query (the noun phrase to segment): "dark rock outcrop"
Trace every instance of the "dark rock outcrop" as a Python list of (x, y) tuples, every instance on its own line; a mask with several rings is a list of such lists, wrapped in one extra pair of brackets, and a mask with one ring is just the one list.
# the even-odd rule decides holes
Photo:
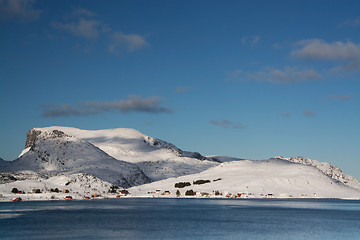
[(27, 137), (25, 145), (25, 148), (31, 147), (34, 143), (36, 139), (37, 136), (41, 134), (41, 131), (33, 129), (32, 129), (27, 132)]
[[(32, 129), (27, 132), (27, 137), (25, 145), (25, 148), (32, 147), (37, 139), (37, 138), (42, 132), (42, 131), (34, 129)], [(51, 137), (55, 138), (67, 136), (64, 132), (58, 130), (54, 130), (48, 134), (52, 136)]]

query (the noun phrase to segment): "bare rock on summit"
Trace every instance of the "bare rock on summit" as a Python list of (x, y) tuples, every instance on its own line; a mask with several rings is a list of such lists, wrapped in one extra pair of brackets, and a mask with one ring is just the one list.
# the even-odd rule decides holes
[[(25, 145), (25, 148), (32, 147), (37, 139), (41, 134), (43, 132), (40, 130), (32, 129), (27, 132), (27, 137)], [(47, 135), (53, 137), (51, 138), (55, 138), (67, 136), (64, 132), (57, 130), (53, 130), (53, 131), (47, 134)]]
[(34, 143), (36, 139), (37, 136), (41, 134), (41, 131), (33, 129), (32, 129), (27, 132), (27, 137), (25, 145), (25, 148), (31, 147)]

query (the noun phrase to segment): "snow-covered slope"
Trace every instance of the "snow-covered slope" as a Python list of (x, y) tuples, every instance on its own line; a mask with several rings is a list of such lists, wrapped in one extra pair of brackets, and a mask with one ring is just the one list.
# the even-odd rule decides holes
[(321, 162), (314, 160), (306, 158), (301, 157), (283, 158), (282, 156), (278, 156), (274, 158), (285, 160), (296, 163), (312, 166), (318, 169), (323, 173), (330, 177), (339, 181), (349, 186), (357, 189), (360, 190), (360, 182), (355, 178), (344, 173), (337, 167), (326, 162)]
[[(59, 193), (49, 192), (51, 188), (68, 189), (74, 198), (82, 199), (92, 193), (101, 194), (105, 197), (113, 197), (109, 190), (114, 185), (124, 188), (130, 188), (130, 196), (158, 196), (166, 191), (170, 192), (169, 196), (174, 197), (177, 189), (183, 197), (187, 190), (192, 190), (199, 194), (214, 196), (217, 191), (216, 197), (232, 196), (239, 193), (243, 197), (314, 197), (337, 198), (353, 198), (360, 199), (360, 183), (354, 178), (345, 174), (338, 168), (330, 164), (300, 157), (294, 158), (284, 158), (280, 156), (262, 161), (254, 161), (231, 157), (213, 155), (205, 157), (198, 153), (183, 151), (172, 144), (158, 139), (147, 136), (136, 130), (124, 128), (92, 131), (66, 127), (35, 128), (28, 132), (25, 148), (17, 159), (11, 162), (0, 160), (0, 200), (2, 195), (7, 199), (12, 196), (10, 192), (13, 188), (17, 188), (21, 191), (29, 192), (35, 188), (39, 189), (46, 195), (39, 195), (25, 194), (27, 199), (48, 198), (52, 197), (60, 199), (64, 197)], [(190, 186), (181, 189), (175, 188), (175, 183), (189, 182)], [(193, 184), (198, 180), (208, 180), (203, 184)], [(160, 189), (160, 193), (153, 193)]]
[(149, 182), (148, 177), (134, 164), (115, 159), (90, 143), (72, 136), (67, 135), (60, 131), (56, 130), (51, 131), (43, 130), (37, 134), (30, 148), (17, 159), (11, 162), (11, 165), (2, 170), (20, 171), (29, 170), (50, 176), (60, 174), (60, 173), (69, 175), (77, 173), (82, 173), (94, 176), (100, 179), (122, 187), (128, 187), (143, 184)]
[[(13, 180), (2, 182), (4, 184), (0, 184), (0, 195), (3, 195), (2, 201), (7, 201), (13, 198), (20, 197), (24, 200), (63, 200), (66, 196), (70, 196), (74, 199), (82, 199), (89, 198), (95, 194), (96, 196), (109, 197), (117, 197), (109, 192), (113, 184), (102, 180), (91, 175), (80, 173), (66, 175), (68, 174), (60, 174), (50, 177), (30, 171), (20, 171), (15, 173), (11, 173), (6, 176), (6, 173), (0, 174), (3, 177), (8, 177), (10, 176), (17, 179), (17, 181)], [(13, 188), (17, 188), (23, 194), (15, 194), (11, 193)], [(40, 193), (33, 193), (37, 188)]]
[[(297, 164), (288, 161), (277, 159), (272, 159), (264, 161), (252, 161), (248, 160), (227, 162), (215, 167), (200, 173), (168, 179), (128, 189), (132, 196), (158, 196), (168, 190), (170, 194), (165, 196), (175, 197), (177, 189), (184, 198), (186, 191), (191, 190), (197, 192), (197, 197), (202, 195), (213, 197), (224, 197), (227, 195), (231, 197), (239, 193), (243, 197), (255, 197), (259, 198), (264, 197), (290, 197), (301, 198), (306, 197), (337, 198), (351, 198), (360, 199), (360, 192), (352, 188), (347, 186), (336, 180), (331, 178), (312, 166)], [(176, 188), (175, 184), (180, 182), (188, 182), (192, 185), (182, 188)], [(208, 180), (210, 182), (198, 185), (193, 183), (198, 180)], [(214, 195), (217, 191), (220, 195)], [(159, 189), (159, 193), (154, 193)]]
[(124, 128), (100, 130), (93, 131), (89, 130), (83, 130), (75, 128), (54, 126), (54, 127), (32, 129), (32, 131), (51, 131), (58, 130), (82, 140), (87, 141), (105, 152), (116, 159), (134, 163), (153, 181), (201, 172), (211, 167), (218, 165), (218, 162), (209, 159), (196, 152), (191, 152), (183, 151), (172, 144), (158, 139), (147, 136), (137, 130)]

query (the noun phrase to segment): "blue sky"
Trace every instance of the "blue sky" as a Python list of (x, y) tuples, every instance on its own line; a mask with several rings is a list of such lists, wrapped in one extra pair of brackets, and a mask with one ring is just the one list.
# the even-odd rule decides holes
[(172, 143), (184, 150), (197, 151), (204, 155), (224, 155), (252, 159), (265, 159), (279, 155), (286, 157), (301, 156), (333, 164), (360, 180), (360, 1), (38, 1), (0, 0), (0, 61), (1, 95), (0, 157), (6, 160), (14, 160), (24, 147), (27, 131), (32, 128), (58, 125), (87, 129), (134, 128), (146, 134)]

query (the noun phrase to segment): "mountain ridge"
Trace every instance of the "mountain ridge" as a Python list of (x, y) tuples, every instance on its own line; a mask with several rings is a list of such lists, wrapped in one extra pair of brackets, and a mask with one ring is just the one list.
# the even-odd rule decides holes
[[(63, 187), (64, 182), (77, 190), (80, 199), (90, 192), (103, 193), (108, 192), (110, 188), (128, 188), (133, 192), (131, 196), (145, 196), (140, 190), (152, 186), (157, 189), (172, 186), (171, 196), (175, 196), (174, 184), (178, 181), (191, 178), (195, 181), (206, 176), (210, 178), (223, 180), (206, 185), (215, 187), (224, 191), (251, 192), (253, 196), (264, 197), (263, 191), (271, 192), (283, 196), (331, 197), (332, 195), (338, 198), (342, 196), (360, 198), (360, 184), (357, 179), (344, 173), (336, 166), (301, 157), (285, 158), (279, 156), (265, 160), (248, 160), (224, 156), (204, 156), (197, 152), (188, 152), (182, 150), (171, 143), (144, 135), (138, 130), (125, 128), (98, 130), (83, 130), (75, 128), (54, 126), (45, 128), (36, 128), (29, 130), (24, 149), (17, 159), (11, 162), (0, 159), (0, 192), (9, 192), (11, 187), (22, 186), (29, 188), (37, 187), (49, 190), (50, 186), (59, 188)], [(194, 186), (200, 193), (201, 188)], [(256, 173), (256, 168), (263, 169)], [(206, 191), (211, 190), (207, 186)], [(293, 188), (298, 190), (286, 190)]]
[(32, 131), (50, 131), (59, 130), (67, 134), (91, 143), (92, 144), (116, 159), (121, 160), (136, 164), (152, 181), (162, 180), (171, 177), (177, 177), (183, 175), (191, 174), (200, 172), (217, 165), (219, 163), (211, 159), (209, 159), (196, 152), (190, 152), (184, 151), (172, 144), (162, 140), (148, 136), (135, 129), (120, 128), (116, 129), (92, 130), (83, 130), (75, 128), (54, 126), (45, 128), (36, 128)]

